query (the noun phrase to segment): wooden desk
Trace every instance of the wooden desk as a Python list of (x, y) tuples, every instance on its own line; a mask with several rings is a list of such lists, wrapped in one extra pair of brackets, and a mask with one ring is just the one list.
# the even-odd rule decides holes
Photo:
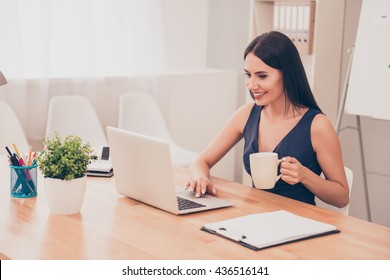
[[(11, 198), (9, 194), (9, 172), (7, 164), (3, 158), (0, 170), (0, 258), (21, 259), (390, 259), (390, 228), (332, 212), (242, 185), (215, 178), (219, 196), (234, 202), (234, 207), (181, 216), (176, 216), (122, 196), (115, 191), (114, 178), (88, 178), (84, 203), (80, 214), (68, 216), (51, 215), (47, 207), (42, 181), (38, 186), (38, 197), (26, 199)], [(341, 233), (284, 245), (259, 251), (253, 251), (223, 238), (201, 231), (200, 228), (203, 224), (254, 213), (271, 211), (284, 209), (293, 213), (335, 225), (340, 229)], [(188, 169), (176, 168), (176, 183), (184, 183), (189, 176)]]

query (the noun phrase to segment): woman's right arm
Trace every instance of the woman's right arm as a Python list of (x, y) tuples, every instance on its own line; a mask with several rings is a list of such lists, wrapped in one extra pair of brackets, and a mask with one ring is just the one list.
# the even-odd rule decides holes
[(216, 194), (216, 190), (213, 185), (213, 184), (209, 178), (210, 174), (210, 170), (230, 149), (242, 139), (243, 131), (249, 116), (251, 110), (254, 105), (251, 102), (240, 107), (227, 122), (219, 133), (194, 162), (191, 167), (192, 178), (186, 183), (186, 188), (194, 192), (196, 197), (199, 197), (200, 195), (205, 193)]

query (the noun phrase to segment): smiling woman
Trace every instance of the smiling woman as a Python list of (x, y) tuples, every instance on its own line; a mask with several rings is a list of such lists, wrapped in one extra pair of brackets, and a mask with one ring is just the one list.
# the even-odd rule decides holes
[[(249, 44), (244, 53), (245, 64), (244, 69), (246, 77), (247, 87), (254, 101), (240, 107), (228, 121), (222, 130), (200, 155), (191, 168), (193, 177), (187, 182), (187, 188), (195, 191), (197, 195), (207, 192), (215, 194), (216, 190), (210, 178), (210, 169), (238, 142), (244, 137), (243, 164), (249, 175), (257, 169), (251, 169), (250, 155), (261, 152), (276, 152), (281, 160), (280, 169), (281, 176), (273, 188), (267, 189), (267, 191), (307, 203), (315, 205), (315, 196), (332, 205), (342, 207), (348, 204), (349, 198), (349, 190), (346, 178), (339, 141), (331, 123), (321, 111), (316, 102), (309, 86), (303, 66), (296, 47), (286, 35), (273, 31), (258, 36)], [(325, 178), (319, 177), (323, 170)]]

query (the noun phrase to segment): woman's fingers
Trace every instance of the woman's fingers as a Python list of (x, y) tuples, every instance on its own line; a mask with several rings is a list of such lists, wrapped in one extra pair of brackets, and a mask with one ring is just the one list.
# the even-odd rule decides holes
[(297, 159), (293, 157), (288, 156), (283, 158), (282, 157), (282, 161), (280, 165), (280, 173), (282, 174), (281, 179), (286, 182), (292, 185), (298, 183), (299, 181), (299, 173), (300, 163)]
[(186, 182), (185, 187), (185, 189), (192, 191), (196, 195), (194, 196), (199, 197), (203, 194), (207, 193), (212, 194), (216, 194), (216, 190), (214, 187), (212, 182), (208, 179), (207, 179), (201, 178), (203, 179), (192, 179)]

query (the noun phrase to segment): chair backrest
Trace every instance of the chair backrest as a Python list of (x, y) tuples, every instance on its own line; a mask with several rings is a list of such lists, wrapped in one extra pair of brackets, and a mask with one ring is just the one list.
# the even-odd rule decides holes
[(14, 111), (8, 103), (0, 101), (0, 142), (1, 146), (0, 147), (0, 155), (8, 154), (6, 150), (5, 151), (5, 146), (8, 146), (12, 151), (12, 144), (16, 144), (20, 153), (27, 153), (29, 150), (29, 144), (26, 136), (22, 126), (17, 116)]
[(151, 136), (165, 140), (169, 142), (173, 142), (161, 111), (157, 103), (153, 97), (146, 93), (127, 93), (121, 95), (120, 99), (119, 114), (119, 119), (118, 126), (123, 129)]
[[(346, 206), (342, 208), (339, 208), (328, 204), (322, 201), (316, 197), (315, 200), (317, 206), (330, 210), (331, 210), (348, 215), (349, 211), (349, 207), (350, 203)], [(351, 169), (347, 167), (344, 167), (346, 175), (349, 188), (349, 197), (351, 197), (351, 194), (353, 182), (353, 173)]]
[(83, 96), (71, 95), (65, 96), (58, 96), (51, 98), (49, 103), (47, 124), (46, 129), (46, 137), (52, 137), (57, 132), (61, 137), (65, 137), (69, 135), (75, 135), (82, 138), (83, 143), (89, 143), (94, 148), (99, 148), (104, 146), (108, 146), (108, 144), (106, 136), (97, 114), (93, 106), (89, 100)]

